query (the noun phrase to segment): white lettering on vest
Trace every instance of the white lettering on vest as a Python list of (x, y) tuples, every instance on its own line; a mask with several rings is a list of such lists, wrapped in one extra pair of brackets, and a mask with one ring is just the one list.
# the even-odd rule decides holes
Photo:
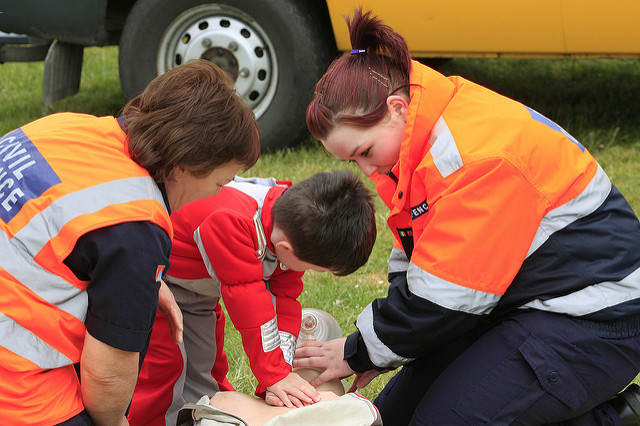
[(59, 178), (31, 140), (21, 129), (17, 129), (0, 139), (0, 220), (9, 223), (21, 210), (25, 203), (40, 196), (51, 187), (61, 182)]
[(6, 193), (6, 199), (5, 199), (5, 194), (4, 190), (12, 188), (14, 186), (15, 182), (13, 178), (7, 176), (7, 172), (0, 166), (0, 204), (7, 212), (11, 209), (13, 204), (17, 201), (17, 196), (22, 196), (25, 194), (18, 188)]
[(37, 163), (33, 160), (29, 161), (18, 168), (14, 170), (11, 170), (21, 163), (31, 158), (31, 156), (27, 153), (26, 149), (22, 147), (21, 143), (16, 143), (12, 144), (7, 144), (4, 148), (0, 149), (0, 154), (6, 153), (9, 149), (13, 147), (13, 149), (5, 155), (2, 159), (4, 163), (20, 155), (23, 155), (15, 161), (8, 165), (8, 169), (10, 169), (15, 177), (19, 180), (23, 178), (22, 172), (29, 167)]
[[(18, 199), (18, 197), (23, 197), (24, 193), (18, 188), (16, 188), (7, 195), (6, 199), (2, 200), (1, 203), (2, 207), (7, 211), (10, 211), (13, 206), (17, 203)], [(0, 199), (1, 199), (4, 194), (0, 194)]]
[(418, 205), (411, 208), (411, 212), (412, 220), (414, 220), (420, 216), (428, 212), (429, 208), (426, 200), (424, 201)]
[[(10, 211), (12, 207), (16, 204), (19, 198), (24, 196), (23, 192), (20, 188), (16, 188), (11, 191), (6, 193), (3, 191), (5, 188), (9, 189), (13, 187), (16, 180), (21, 180), (24, 176), (22, 172), (26, 169), (36, 164), (36, 161), (32, 159), (25, 148), (23, 148), (21, 143), (11, 143), (16, 137), (9, 137), (0, 142), (3, 146), (0, 149), (0, 155), (4, 155), (1, 160), (6, 165), (10, 160), (14, 160), (4, 168), (0, 166), (0, 204), (6, 211)], [(12, 174), (8, 176), (8, 171)]]

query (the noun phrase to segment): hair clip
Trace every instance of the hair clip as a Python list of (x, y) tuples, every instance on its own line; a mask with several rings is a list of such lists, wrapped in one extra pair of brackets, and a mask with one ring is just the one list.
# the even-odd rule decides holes
[(366, 50), (364, 49), (354, 49), (350, 51), (351, 55), (358, 54), (366, 54)]
[(389, 87), (388, 82), (389, 84), (389, 78), (374, 70), (370, 67), (369, 68), (369, 72), (370, 76), (386, 88), (388, 89)]

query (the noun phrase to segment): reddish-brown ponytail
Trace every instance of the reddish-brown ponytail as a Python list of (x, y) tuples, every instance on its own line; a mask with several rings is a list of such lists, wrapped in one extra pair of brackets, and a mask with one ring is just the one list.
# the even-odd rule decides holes
[(316, 86), (314, 96), (309, 105), (306, 112), (307, 125), (312, 135), (323, 140), (336, 125), (345, 123), (356, 126), (369, 127), (379, 122), (386, 114), (386, 100), (389, 95), (396, 93), (408, 95), (409, 75), (411, 67), (411, 58), (405, 39), (375, 16), (369, 11), (364, 13), (360, 7), (354, 11), (352, 19), (346, 18), (353, 51), (344, 54), (333, 62)]

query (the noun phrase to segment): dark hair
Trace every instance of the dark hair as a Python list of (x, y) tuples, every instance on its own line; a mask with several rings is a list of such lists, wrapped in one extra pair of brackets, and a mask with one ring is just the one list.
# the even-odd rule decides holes
[(186, 63), (170, 70), (152, 80), (145, 90), (126, 104), (123, 110), (128, 137), (128, 148), (131, 158), (147, 170), (156, 181), (164, 181), (176, 165), (199, 177), (206, 176), (215, 168), (232, 161), (240, 163), (245, 170), (257, 163), (260, 153), (259, 130), (252, 110), (234, 91), (232, 78), (211, 62), (198, 59)]
[(310, 132), (316, 139), (325, 139), (329, 132), (336, 126), (343, 123), (363, 127), (369, 127), (378, 123), (387, 113), (386, 98), (394, 93), (402, 93), (408, 97), (409, 75), (411, 68), (411, 59), (408, 47), (404, 38), (369, 12), (363, 13), (362, 8), (354, 10), (353, 18), (347, 20), (352, 48), (366, 52), (353, 54), (347, 52), (333, 62), (315, 87), (315, 94), (306, 110), (306, 121)]
[(350, 274), (366, 263), (374, 245), (376, 237), (375, 209), (372, 200), (372, 195), (355, 173), (345, 170), (335, 171), (316, 174), (291, 186), (275, 201), (272, 211), (273, 223), (282, 230), (292, 245), (294, 253), (300, 260), (322, 267), (330, 269), (335, 275), (342, 276)]

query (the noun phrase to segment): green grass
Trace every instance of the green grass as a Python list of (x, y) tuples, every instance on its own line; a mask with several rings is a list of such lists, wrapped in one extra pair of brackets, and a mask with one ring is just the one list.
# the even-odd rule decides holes
[[(638, 183), (640, 160), (640, 62), (635, 60), (454, 59), (439, 68), (446, 75), (461, 75), (526, 104), (557, 122), (587, 146), (629, 201), (636, 212), (640, 212), (640, 187)], [(118, 78), (116, 48), (86, 48), (80, 93), (47, 108), (40, 104), (43, 64), (37, 63), (0, 65), (0, 135), (44, 115), (61, 111), (83, 112), (98, 115), (117, 115), (124, 104)], [(346, 335), (354, 330), (353, 322), (362, 308), (375, 298), (386, 295), (386, 261), (392, 238), (386, 226), (386, 207), (376, 198), (379, 236), (369, 262), (352, 276), (340, 278), (324, 273), (305, 273), (305, 289), (301, 297), (302, 306), (324, 309), (335, 316)], [(319, 171), (344, 168), (356, 170), (355, 166), (338, 162), (324, 153), (317, 143), (306, 139), (298, 147), (263, 155), (257, 165), (245, 175), (268, 176), (298, 181)], [(255, 383), (242, 350), (238, 334), (228, 321), (226, 346), (231, 366), (229, 380), (241, 391), (252, 393)], [(387, 375), (378, 378), (361, 393), (374, 398), (388, 380)]]
[(85, 49), (82, 78), (79, 93), (72, 97), (63, 100), (51, 106), (45, 107), (41, 104), (42, 80), (44, 67), (42, 62), (34, 63), (7, 63), (0, 65), (0, 134), (4, 134), (23, 124), (48, 114), (64, 111), (81, 112), (97, 115), (116, 115), (124, 105), (124, 98), (120, 88), (117, 67), (117, 48), (93, 48)]

